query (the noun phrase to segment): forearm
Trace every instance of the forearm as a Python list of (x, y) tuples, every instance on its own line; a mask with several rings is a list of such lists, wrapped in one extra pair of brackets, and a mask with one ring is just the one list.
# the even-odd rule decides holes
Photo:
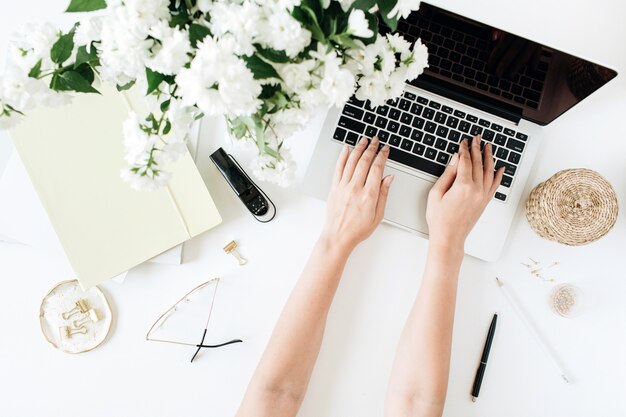
[(391, 417), (418, 416), (422, 417), (439, 416), (443, 410), (447, 388), (453, 323), (459, 270), (463, 256), (463, 249), (461, 245), (445, 246), (431, 242), (425, 271), (422, 284), (403, 331), (396, 354), (389, 385), (386, 406), (386, 416)]
[(265, 352), (252, 379), (237, 417), (286, 416), (295, 416), (303, 398), (321, 346), (328, 312), (350, 251), (334, 247), (329, 239), (321, 238), (315, 246), (307, 263), (280, 316)]

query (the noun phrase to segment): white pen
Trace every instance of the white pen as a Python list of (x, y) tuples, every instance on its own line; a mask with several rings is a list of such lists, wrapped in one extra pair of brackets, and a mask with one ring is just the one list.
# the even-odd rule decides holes
[(504, 283), (504, 282), (496, 277), (497, 284), (503, 292), (507, 300), (517, 315), (527, 328), (543, 351), (559, 372), (561, 377), (566, 383), (570, 382), (569, 378), (564, 370), (554, 352), (542, 338), (536, 327), (524, 313), (519, 303), (514, 295)]

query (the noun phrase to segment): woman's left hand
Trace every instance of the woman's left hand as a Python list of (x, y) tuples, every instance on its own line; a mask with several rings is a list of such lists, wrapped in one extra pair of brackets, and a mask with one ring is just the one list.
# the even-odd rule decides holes
[(322, 236), (343, 250), (352, 251), (356, 245), (370, 236), (383, 219), (384, 212), (389, 189), (394, 176), (382, 178), (384, 169), (389, 153), (389, 146), (385, 146), (377, 153), (379, 141), (376, 137), (371, 140), (369, 147), (367, 139), (363, 137), (351, 153), (346, 145), (342, 151), (338, 160), (332, 186), (327, 203), (327, 213), (326, 222)]

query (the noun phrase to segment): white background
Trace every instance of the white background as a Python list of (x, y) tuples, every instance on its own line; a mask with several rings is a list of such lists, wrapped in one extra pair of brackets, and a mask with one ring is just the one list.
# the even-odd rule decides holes
[[(183, 266), (143, 265), (130, 272), (124, 284), (107, 282), (102, 285), (116, 314), (110, 338), (96, 351), (74, 356), (58, 352), (45, 342), (38, 327), (39, 301), (55, 283), (70, 277), (60, 275), (60, 262), (25, 246), (0, 244), (0, 416), (155, 416), (203, 415), (225, 417), (233, 415), (284, 302), (299, 273), (323, 221), (323, 203), (301, 195), (297, 186), (287, 189), (265, 187), (280, 209), (276, 221), (263, 226), (250, 218), (205, 157), (199, 166), (224, 217), (223, 225), (186, 244)], [(466, 257), (461, 273), (446, 416), (569, 416), (626, 416), (623, 394), (626, 371), (624, 317), (626, 228), (623, 210), (613, 231), (599, 242), (573, 249), (543, 240), (531, 231), (520, 210), (500, 262), (489, 264)], [(404, 320), (420, 284), (427, 241), (384, 224), (351, 258), (331, 312), (323, 346), (300, 417), (382, 416), (385, 389), (394, 351)], [(598, 170), (615, 186), (622, 204), (626, 201), (626, 130), (623, 121), (626, 110), (625, 80), (626, 66), (626, 4), (617, 0), (579, 1), (544, 1), (453, 0), (435, 3), (617, 69), (619, 77), (545, 129), (542, 155), (537, 161), (526, 191), (562, 168), (585, 167)], [(223, 278), (223, 290), (217, 297), (230, 312), (214, 319), (245, 343), (203, 353), (197, 362), (189, 365), (190, 349), (144, 342), (145, 331), (161, 312), (193, 286), (215, 275)], [(574, 319), (559, 318), (551, 312), (546, 301), (553, 284), (532, 278), (521, 264), (531, 257), (544, 262), (558, 261), (557, 282), (571, 282), (582, 288), (587, 299), (584, 314)], [(574, 381), (565, 385), (505, 301), (493, 277), (502, 277), (516, 292), (553, 347), (558, 352)], [(4, 3), (0, 17), (0, 50), (5, 50), (9, 35), (19, 23), (39, 21), (70, 22), (62, 13), (66, 0), (37, 1)], [(489, 322), (494, 311), (501, 315), (479, 402), (471, 403), (469, 393)], [(291, 141), (302, 177), (319, 130), (319, 120)], [(204, 157), (226, 141), (222, 122), (208, 121), (202, 131)], [(221, 251), (223, 244), (236, 237), (249, 264), (242, 268)], [(0, 133), (0, 167), (9, 152), (6, 135)]]

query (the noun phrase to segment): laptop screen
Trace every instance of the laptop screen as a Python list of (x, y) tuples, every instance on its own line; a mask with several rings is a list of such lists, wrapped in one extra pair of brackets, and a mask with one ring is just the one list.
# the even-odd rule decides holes
[[(420, 9), (398, 23), (397, 32), (413, 43), (419, 37), (429, 50), (429, 68), (411, 84), (514, 121), (523, 118), (542, 125), (549, 123), (602, 86), (617, 75), (616, 71), (479, 22), (474, 21), (428, 4), (421, 3)], [(391, 30), (382, 23), (379, 31), (384, 34)]]

